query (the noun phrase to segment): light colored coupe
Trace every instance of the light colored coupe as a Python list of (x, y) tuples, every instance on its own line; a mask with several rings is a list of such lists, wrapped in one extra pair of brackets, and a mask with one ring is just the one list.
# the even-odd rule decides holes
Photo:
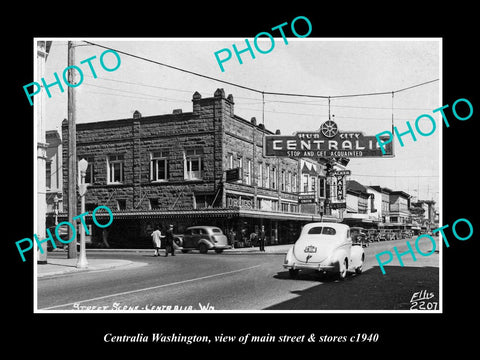
[(308, 269), (337, 274), (338, 278), (342, 281), (346, 277), (348, 272), (362, 273), (365, 256), (363, 248), (360, 244), (353, 244), (351, 239), (350, 228), (348, 225), (336, 223), (316, 222), (305, 225), (298, 239), (292, 248), (288, 252), (285, 258), (283, 266), (288, 269), (291, 277), (296, 277), (300, 269)]

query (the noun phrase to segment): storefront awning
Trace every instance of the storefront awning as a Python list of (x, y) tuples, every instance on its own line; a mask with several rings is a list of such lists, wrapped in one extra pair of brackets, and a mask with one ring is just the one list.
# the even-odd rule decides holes
[[(321, 217), (317, 214), (295, 213), (269, 211), (234, 208), (208, 208), (206, 209), (167, 210), (149, 210), (133, 211), (135, 210), (116, 211), (112, 210), (114, 220), (119, 219), (147, 219), (170, 218), (191, 218), (195, 217), (230, 218), (236, 217), (261, 218), (275, 220), (287, 220), (310, 221), (321, 221)], [(58, 221), (67, 221), (68, 213), (58, 213)], [(96, 218), (108, 217), (110, 215), (106, 212), (96, 212)], [(91, 219), (92, 215), (90, 212), (85, 219)], [(53, 213), (48, 215), (53, 217)]]

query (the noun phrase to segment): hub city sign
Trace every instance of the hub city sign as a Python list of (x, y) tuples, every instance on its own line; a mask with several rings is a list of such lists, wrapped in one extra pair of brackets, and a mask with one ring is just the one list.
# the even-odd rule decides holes
[(339, 131), (336, 122), (329, 120), (322, 124), (318, 132), (298, 132), (291, 136), (273, 135), (266, 135), (264, 142), (264, 156), (269, 157), (286, 157), (299, 158), (303, 157), (312, 158), (357, 158), (380, 157), (393, 157), (393, 148), (389, 142), (383, 152), (378, 143), (376, 136), (369, 136), (365, 135), (361, 132), (343, 132)]

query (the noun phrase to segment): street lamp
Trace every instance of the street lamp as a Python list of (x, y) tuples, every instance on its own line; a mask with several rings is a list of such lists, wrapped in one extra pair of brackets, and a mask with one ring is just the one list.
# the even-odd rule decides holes
[[(78, 184), (79, 193), (81, 200), (81, 214), (85, 213), (85, 196), (87, 189), (87, 184), (85, 184), (86, 171), (88, 167), (88, 162), (82, 158), (78, 164), (78, 169), (81, 176), (81, 180), (79, 186)], [(76, 267), (79, 268), (87, 268), (88, 264), (86, 256), (85, 241), (85, 230), (83, 226), (80, 226), (80, 252)]]

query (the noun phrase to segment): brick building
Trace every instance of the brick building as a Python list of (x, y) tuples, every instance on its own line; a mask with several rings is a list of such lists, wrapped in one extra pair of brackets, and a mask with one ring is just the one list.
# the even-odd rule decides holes
[[(92, 243), (103, 243), (113, 247), (151, 247), (151, 234), (154, 225), (159, 224), (164, 228), (173, 223), (176, 232), (181, 233), (190, 225), (218, 225), (226, 234), (233, 235), (237, 245), (264, 224), (267, 234), (267, 243), (287, 243), (296, 240), (302, 225), (307, 222), (320, 221), (326, 194), (325, 163), (315, 162), (310, 166), (309, 185), (303, 189), (302, 176), (302, 160), (287, 158), (263, 158), (263, 135), (273, 133), (266, 129), (253, 118), (248, 121), (234, 114), (234, 103), (232, 94), (225, 97), (224, 89), (217, 89), (213, 97), (203, 98), (197, 91), (192, 95), (193, 112), (174, 110), (172, 114), (143, 117), (137, 110), (132, 118), (77, 124), (77, 159), (85, 158), (89, 163), (85, 180), (89, 185), (85, 200), (87, 212), (106, 204), (114, 213), (114, 222), (105, 230), (93, 228)], [(64, 185), (67, 190), (68, 126), (66, 119), (62, 124)], [(305, 190), (314, 195), (314, 203), (299, 204), (299, 197)], [(323, 214), (323, 220), (337, 221), (336, 217)], [(69, 198), (64, 191), (65, 203)]]

